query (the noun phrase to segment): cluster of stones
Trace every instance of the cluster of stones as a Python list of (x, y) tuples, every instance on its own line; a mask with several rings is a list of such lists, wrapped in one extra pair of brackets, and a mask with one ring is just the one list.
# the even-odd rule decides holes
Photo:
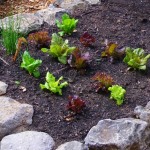
[[(88, 9), (88, 6), (92, 4), (97, 4), (101, 2), (98, 0), (56, 0), (56, 2), (55, 3), (50, 5), (47, 9), (40, 10), (34, 13), (23, 13), (14, 15), (13, 17), (15, 21), (20, 23), (16, 23), (16, 29), (18, 30), (19, 27), (20, 32), (24, 33), (28, 33), (34, 30), (34, 31), (39, 29), (44, 23), (46, 23), (50, 25), (54, 25), (55, 24), (55, 20), (60, 18), (60, 16), (64, 13), (74, 13), (76, 10), (81, 9), (79, 10), (84, 10)], [(4, 28), (9, 22), (8, 20), (9, 18), (7, 17), (5, 18), (0, 20), (0, 28), (2, 28), (2, 24)]]
[[(145, 107), (137, 106), (134, 111), (136, 118), (124, 118), (115, 120), (107, 119), (99, 121), (97, 125), (91, 128), (91, 129), (85, 138), (83, 142), (77, 141), (73, 141), (67, 142), (59, 146), (56, 150), (149, 150), (150, 148), (150, 101)], [(1, 142), (0, 143), (0, 150), (53, 150), (55, 146), (55, 143), (52, 137), (48, 134), (43, 132), (31, 131), (27, 131), (27, 126), (32, 124), (32, 119), (34, 111), (32, 106), (28, 104), (22, 104), (11, 98), (4, 96), (7, 90), (8, 85), (0, 80), (0, 138)]]
[[(63, 144), (59, 146), (56, 150), (150, 150), (150, 101), (145, 107), (137, 106), (134, 111), (136, 118), (125, 118), (114, 120), (109, 119), (101, 120), (93, 127), (91, 129), (85, 138), (83, 142), (77, 141), (71, 141)], [(42, 132), (32, 131), (27, 131), (27, 126), (32, 124), (32, 119), (34, 111), (33, 106), (26, 104), (22, 104), (11, 98), (4, 96), (6, 92), (8, 85), (5, 83), (0, 81), (0, 141), (0, 150), (53, 150), (55, 146), (55, 143), (52, 137), (46, 133)], [(90, 4), (97, 4), (101, 2), (98, 0), (57, 0), (54, 4), (49, 6), (47, 9), (41, 10), (31, 14), (29, 13), (14, 15), (14, 18), (21, 18), (20, 28), (20, 32), (27, 33), (34, 30), (38, 30), (44, 23), (48, 23), (50, 25), (55, 25), (55, 20), (60, 18), (61, 14), (65, 12), (72, 13), (79, 9), (86, 10)], [(8, 19), (9, 18), (5, 18), (0, 20), (0, 24), (2, 21), (4, 25), (7, 25)], [(58, 8), (54, 6), (60, 6)]]

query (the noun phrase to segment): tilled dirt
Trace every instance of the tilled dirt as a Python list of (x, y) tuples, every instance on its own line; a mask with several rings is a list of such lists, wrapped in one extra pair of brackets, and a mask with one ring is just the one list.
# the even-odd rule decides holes
[[(128, 66), (121, 61), (123, 60), (117, 61), (113, 64), (107, 59), (101, 59), (102, 45), (103, 41), (107, 39), (111, 42), (117, 42), (120, 48), (122, 47), (129, 46), (135, 48), (139, 47), (145, 49), (146, 53), (150, 52), (150, 10), (149, 12), (150, 4), (148, 1), (138, 1), (135, 5), (133, 0), (129, 3), (121, 4), (116, 2), (111, 1), (104, 2), (100, 5), (91, 6), (87, 11), (83, 12), (79, 11), (74, 14), (74, 17), (79, 19), (77, 30), (73, 35), (64, 37), (69, 40), (70, 45), (78, 47), (84, 52), (88, 51), (91, 55), (92, 61), (89, 65), (84, 74), (73, 69), (66, 65), (61, 64), (55, 59), (45, 54), (38, 48), (32, 45), (29, 45), (29, 51), (33, 57), (40, 58), (43, 62), (41, 68), (40, 66), (41, 78), (37, 79), (31, 76), (24, 70), (20, 69), (20, 60), (13, 64), (11, 56), (6, 56), (3, 47), (0, 45), (0, 55), (10, 64), (9, 66), (2, 62), (0, 64), (0, 80), (6, 82), (9, 86), (8, 91), (6, 95), (11, 97), (19, 101), (33, 105), (34, 109), (33, 123), (29, 129), (32, 130), (43, 131), (51, 135), (58, 145), (71, 140), (83, 140), (92, 126), (96, 125), (99, 120), (107, 118), (116, 119), (133, 116), (133, 111), (136, 106), (139, 105), (145, 106), (150, 99), (150, 61), (148, 64), (147, 71), (142, 72), (133, 70), (129, 71), (127, 70)], [(92, 83), (91, 78), (97, 71), (109, 73), (114, 79), (115, 83), (123, 86), (126, 90), (125, 100), (122, 106), (117, 106), (115, 101), (109, 99), (109, 93), (96, 93)], [(47, 71), (51, 72), (57, 77), (64, 76), (64, 80), (69, 81), (69, 86), (63, 89), (63, 96), (60, 96), (45, 92), (40, 89), (39, 84), (45, 82), (45, 76)], [(82, 113), (72, 117), (70, 120), (66, 121), (65, 117), (68, 113), (66, 106), (68, 102), (68, 95), (78, 94), (86, 103), (86, 107)], [(95, 37), (96, 41), (91, 47), (85, 48), (79, 41), (80, 36), (86, 31)], [(59, 30), (55, 27), (49, 27), (45, 25), (42, 30), (48, 30), (50, 35)], [(24, 93), (20, 88), (20, 86), (26, 87), (26, 91)], [(14, 81), (21, 81), (20, 85), (16, 85)]]

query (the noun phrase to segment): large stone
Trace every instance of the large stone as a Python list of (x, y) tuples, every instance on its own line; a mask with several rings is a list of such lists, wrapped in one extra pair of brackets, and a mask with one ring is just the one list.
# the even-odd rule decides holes
[(61, 15), (66, 12), (65, 10), (61, 8), (57, 8), (52, 5), (50, 5), (47, 9), (43, 9), (36, 12), (35, 15), (36, 16), (43, 19), (43, 21), (49, 24), (50, 25), (54, 25), (55, 24), (55, 20), (60, 18)]
[(101, 0), (84, 0), (87, 2), (91, 5), (101, 3)]
[(57, 1), (53, 4), (67, 10), (69, 12), (73, 14), (73, 13), (79, 9), (84, 11), (85, 10), (88, 8), (88, 3), (83, 0), (55, 0)]
[(30, 131), (26, 131), (24, 132), (23, 132), (6, 136), (2, 139), (1, 144), (1, 150), (52, 150), (55, 144), (54, 141), (51, 136), (46, 133), (42, 132)]
[(15, 30), (25, 34), (30, 32), (36, 30), (40, 29), (44, 22), (48, 23), (50, 25), (54, 25), (57, 18), (60, 18), (61, 15), (66, 12), (65, 10), (61, 8), (57, 8), (52, 5), (50, 5), (47, 9), (43, 9), (38, 11), (35, 13), (27, 13), (17, 14), (10, 17), (6, 17), (6, 18), (0, 20), (0, 26), (1, 30), (3, 27), (4, 29), (9, 27), (9, 23), (12, 22), (14, 22)]
[(72, 142), (67, 142), (59, 146), (56, 150), (88, 150), (88, 148), (85, 148), (82, 143), (81, 143), (77, 141), (70, 141)]
[(148, 102), (146, 106), (146, 107), (141, 106), (137, 106), (134, 110), (134, 112), (137, 118), (139, 118), (144, 121), (148, 122), (150, 126), (150, 102)]
[(16, 101), (15, 100), (8, 97), (0, 96), (0, 138), (4, 137), (7, 134), (9, 134), (15, 130), (19, 127), (32, 124), (33, 108), (31, 105), (26, 104), (22, 104)]
[(7, 84), (1, 81), (0, 82), (0, 95), (1, 95), (5, 94), (8, 86)]
[(29, 31), (38, 30), (40, 28), (43, 23), (43, 19), (38, 16), (36, 16), (32, 13), (23, 13), (21, 14), (17, 14), (10, 17), (7, 17), (1, 20), (0, 21), (0, 28), (2, 28), (2, 24), (4, 29), (9, 27), (10, 20), (12, 22), (14, 22), (15, 30), (25, 34), (31, 32)]
[(91, 128), (85, 139), (85, 146), (86, 144), (89, 148), (89, 150), (149, 150), (150, 138), (150, 130), (149, 130), (147, 122), (138, 119), (128, 118), (125, 118), (116, 120), (107, 119), (99, 121), (97, 125)]

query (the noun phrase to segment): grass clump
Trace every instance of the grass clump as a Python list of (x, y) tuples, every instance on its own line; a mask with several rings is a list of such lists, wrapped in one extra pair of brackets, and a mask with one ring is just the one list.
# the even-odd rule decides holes
[(19, 34), (19, 29), (21, 21), (21, 19), (17, 16), (16, 20), (13, 16), (9, 16), (8, 18), (7, 16), (7, 22), (5, 25), (3, 21), (1, 21), (1, 25), (2, 29), (1, 31), (2, 41), (3, 46), (6, 48), (6, 52), (9, 56), (10, 55), (14, 54), (16, 50), (17, 42), (18, 38), (22, 36), (20, 32)]

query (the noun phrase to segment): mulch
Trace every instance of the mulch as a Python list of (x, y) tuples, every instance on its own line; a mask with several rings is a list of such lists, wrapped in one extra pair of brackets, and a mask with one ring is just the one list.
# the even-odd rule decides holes
[(50, 4), (54, 2), (54, 0), (41, 0), (43, 1), (39, 0), (3, 0), (3, 3), (0, 3), (0, 18), (3, 18), (9, 15), (12, 15), (18, 13), (30, 13), (43, 9), (47, 8)]

